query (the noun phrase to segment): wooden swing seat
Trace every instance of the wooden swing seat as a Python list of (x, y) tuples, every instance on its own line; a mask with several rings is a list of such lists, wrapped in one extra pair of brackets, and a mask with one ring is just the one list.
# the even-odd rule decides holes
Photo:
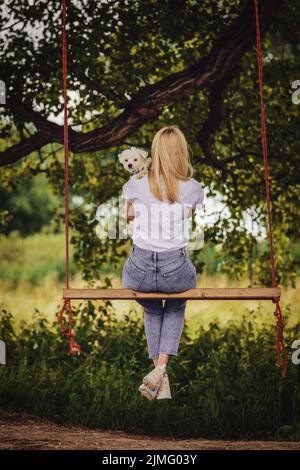
[(103, 289), (77, 289), (65, 288), (63, 291), (63, 299), (75, 299), (98, 300), (109, 299), (113, 300), (146, 299), (156, 299), (179, 298), (190, 300), (272, 300), (280, 297), (281, 293), (281, 288), (267, 288), (259, 287), (257, 288), (196, 288), (177, 293), (146, 292), (136, 291), (124, 288), (119, 289), (115, 288)]

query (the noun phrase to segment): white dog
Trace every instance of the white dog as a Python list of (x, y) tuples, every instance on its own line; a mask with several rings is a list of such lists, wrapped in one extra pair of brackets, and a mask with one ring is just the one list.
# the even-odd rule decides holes
[(119, 161), (123, 164), (124, 168), (137, 178), (142, 178), (148, 171), (151, 165), (152, 160), (151, 157), (148, 157), (148, 153), (144, 150), (134, 147), (130, 147), (130, 149), (127, 149), (118, 154)]

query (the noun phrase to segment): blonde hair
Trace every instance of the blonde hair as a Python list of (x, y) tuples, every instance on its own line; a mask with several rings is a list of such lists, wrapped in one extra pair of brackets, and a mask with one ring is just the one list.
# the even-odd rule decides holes
[(165, 186), (165, 196), (171, 205), (178, 201), (179, 180), (187, 180), (193, 175), (194, 171), (191, 164), (189, 151), (192, 153), (191, 149), (184, 135), (177, 125), (172, 125), (161, 128), (154, 136), (151, 147), (151, 153), (152, 161), (148, 176), (150, 190), (158, 199), (164, 201), (161, 183), (162, 179)]

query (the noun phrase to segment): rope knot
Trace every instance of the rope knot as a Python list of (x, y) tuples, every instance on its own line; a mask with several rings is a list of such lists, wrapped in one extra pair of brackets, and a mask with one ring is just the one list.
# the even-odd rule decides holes
[[(58, 316), (58, 321), (61, 331), (62, 336), (68, 338), (69, 340), (69, 355), (71, 355), (75, 356), (80, 354), (81, 349), (78, 343), (75, 341), (74, 336), (72, 329), (73, 323), (74, 323), (72, 313), (72, 308), (70, 299), (65, 299), (64, 301), (61, 309)], [(63, 321), (63, 315), (66, 307), (67, 307), (68, 313), (68, 326), (69, 324), (68, 331), (66, 328)]]
[[(284, 336), (284, 329), (285, 323), (283, 319), (282, 314), (280, 303), (280, 296), (272, 300), (276, 305), (274, 315), (277, 319), (276, 324), (276, 366), (279, 367), (282, 365), (282, 374), (284, 378), (287, 373), (288, 361), (287, 352), (285, 347)], [(283, 356), (283, 364), (280, 363)]]

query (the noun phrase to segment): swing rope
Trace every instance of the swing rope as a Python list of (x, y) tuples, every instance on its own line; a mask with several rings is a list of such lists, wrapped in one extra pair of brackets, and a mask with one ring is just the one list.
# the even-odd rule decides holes
[[(259, 19), (258, 0), (254, 0), (256, 31), (257, 55), (259, 88), (260, 102), (261, 132), (266, 192), (269, 247), (271, 261), (272, 287), (278, 288), (276, 272), (271, 211), (271, 202), (269, 184), (268, 155), (266, 124), (263, 91), (263, 68), (260, 27)], [(62, 0), (62, 48), (63, 70), (64, 119), (64, 158), (65, 180), (65, 221), (66, 259), (66, 288), (69, 289), (69, 187), (68, 158), (69, 147), (68, 144), (68, 123), (67, 100), (67, 45), (66, 22), (66, 0)], [(287, 372), (287, 353), (284, 342), (284, 323), (280, 303), (280, 296), (272, 299), (275, 304), (276, 330), (276, 365), (282, 368), (282, 375), (285, 376)], [(74, 355), (80, 354), (80, 347), (76, 342), (72, 331), (73, 323), (71, 300), (65, 299), (58, 316), (58, 320), (62, 335), (68, 338), (70, 343), (69, 354)], [(63, 314), (67, 307), (69, 325), (68, 329), (64, 326), (63, 319)]]
[[(263, 92), (263, 65), (260, 28), (258, 4), (258, 0), (254, 0), (256, 27), (257, 58), (258, 70), (260, 105), (261, 129), (261, 135), (263, 154), (265, 181), (267, 208), (268, 222), (268, 230), (269, 248), (271, 261), (272, 287), (278, 287), (277, 282), (277, 278), (275, 264), (275, 259), (273, 235), (271, 209), (271, 202), (269, 184), (268, 153), (266, 123), (265, 110)], [(284, 323), (280, 303), (280, 296), (272, 300), (275, 304), (275, 310), (274, 315), (276, 318), (276, 364), (279, 368), (281, 365), (281, 356), (283, 356), (283, 367), (282, 372), (284, 377), (287, 372), (287, 366), (288, 360), (284, 342)]]
[[(67, 89), (67, 45), (66, 22), (66, 0), (62, 0), (62, 51), (63, 73), (63, 85), (64, 107), (64, 166), (65, 204), (65, 266), (66, 288), (69, 288), (69, 171), (68, 173), (69, 165), (69, 152), (68, 129)], [(70, 299), (65, 299), (58, 316), (58, 322), (61, 330), (61, 334), (69, 339), (69, 355), (80, 355), (80, 345), (75, 341), (72, 329), (74, 323), (73, 319), (71, 301)], [(66, 308), (68, 312), (68, 331), (63, 322), (63, 315)]]

